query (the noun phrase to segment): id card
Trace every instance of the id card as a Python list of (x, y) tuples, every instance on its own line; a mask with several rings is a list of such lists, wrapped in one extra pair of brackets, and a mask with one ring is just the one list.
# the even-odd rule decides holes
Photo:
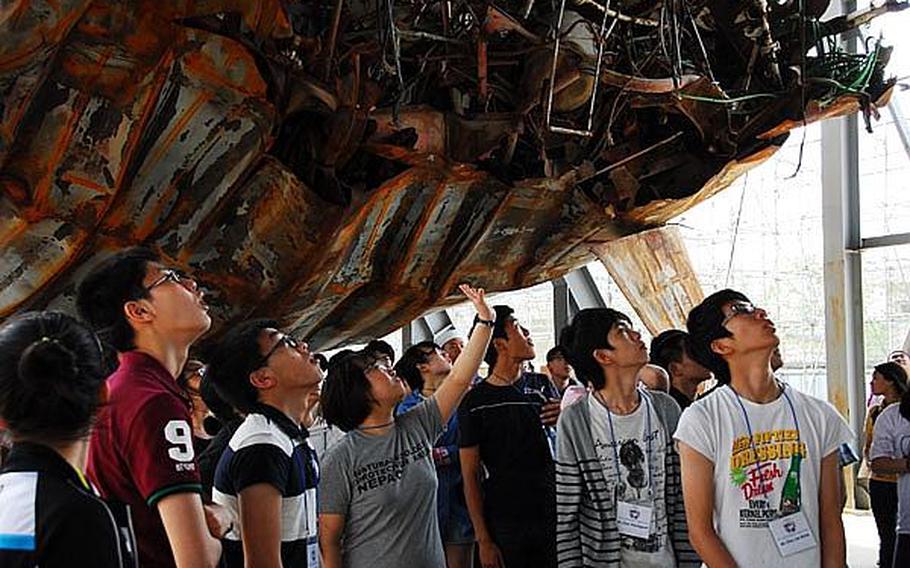
[(617, 501), (617, 524), (618, 530), (621, 535), (642, 539), (649, 539), (651, 532), (652, 507), (623, 501)]
[(769, 522), (769, 528), (782, 557), (786, 557), (815, 547), (817, 544), (804, 513), (800, 511), (792, 514)]

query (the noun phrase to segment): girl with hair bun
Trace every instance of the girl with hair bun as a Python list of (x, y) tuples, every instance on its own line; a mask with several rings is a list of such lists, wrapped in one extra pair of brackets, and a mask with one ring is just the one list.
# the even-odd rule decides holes
[(83, 474), (89, 435), (96, 412), (106, 396), (104, 371), (100, 345), (93, 332), (70, 316), (53, 312), (32, 312), (13, 318), (0, 328), (0, 428), (8, 430), (14, 440), (9, 455), (0, 472), (0, 566), (11, 568), (40, 566), (47, 568), (81, 565), (104, 568), (135, 566), (134, 545), (126, 513), (113, 510), (100, 499)]

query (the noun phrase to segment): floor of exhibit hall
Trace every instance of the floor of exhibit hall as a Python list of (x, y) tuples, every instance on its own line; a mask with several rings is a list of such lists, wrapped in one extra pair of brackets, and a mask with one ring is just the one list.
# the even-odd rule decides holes
[(847, 547), (847, 563), (850, 568), (876, 568), (879, 540), (873, 516), (870, 511), (854, 511), (848, 510), (843, 516)]

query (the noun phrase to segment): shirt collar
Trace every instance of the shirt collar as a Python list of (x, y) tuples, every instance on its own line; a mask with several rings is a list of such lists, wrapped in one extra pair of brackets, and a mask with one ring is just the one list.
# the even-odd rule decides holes
[(118, 370), (124, 369), (128, 371), (144, 369), (148, 371), (148, 375), (154, 379), (168, 390), (187, 402), (191, 402), (187, 394), (178, 385), (175, 379), (159, 360), (151, 355), (137, 350), (120, 353), (120, 367)]
[(291, 438), (303, 440), (309, 436), (308, 430), (303, 426), (298, 423), (273, 406), (263, 403), (258, 403), (253, 410), (254, 413), (263, 415), (268, 419), (273, 422), (286, 434)]
[(50, 473), (70, 482), (87, 491), (91, 491), (91, 487), (87, 482), (83, 474), (71, 466), (61, 455), (51, 448), (42, 444), (30, 442), (15, 442), (3, 467), (3, 471), (36, 471)]

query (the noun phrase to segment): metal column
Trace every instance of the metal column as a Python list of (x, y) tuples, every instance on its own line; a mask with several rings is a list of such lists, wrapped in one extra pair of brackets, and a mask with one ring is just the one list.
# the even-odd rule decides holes
[[(847, 419), (861, 448), (865, 409), (863, 316), (859, 182), (859, 162), (857, 116), (851, 115), (821, 123), (823, 232), (826, 339), (826, 359), (828, 398)], [(847, 469), (848, 506), (854, 505), (854, 469)], [(842, 8), (846, 13), (855, 9), (855, 1), (843, 1)], [(856, 51), (856, 34), (847, 41), (847, 50)]]

